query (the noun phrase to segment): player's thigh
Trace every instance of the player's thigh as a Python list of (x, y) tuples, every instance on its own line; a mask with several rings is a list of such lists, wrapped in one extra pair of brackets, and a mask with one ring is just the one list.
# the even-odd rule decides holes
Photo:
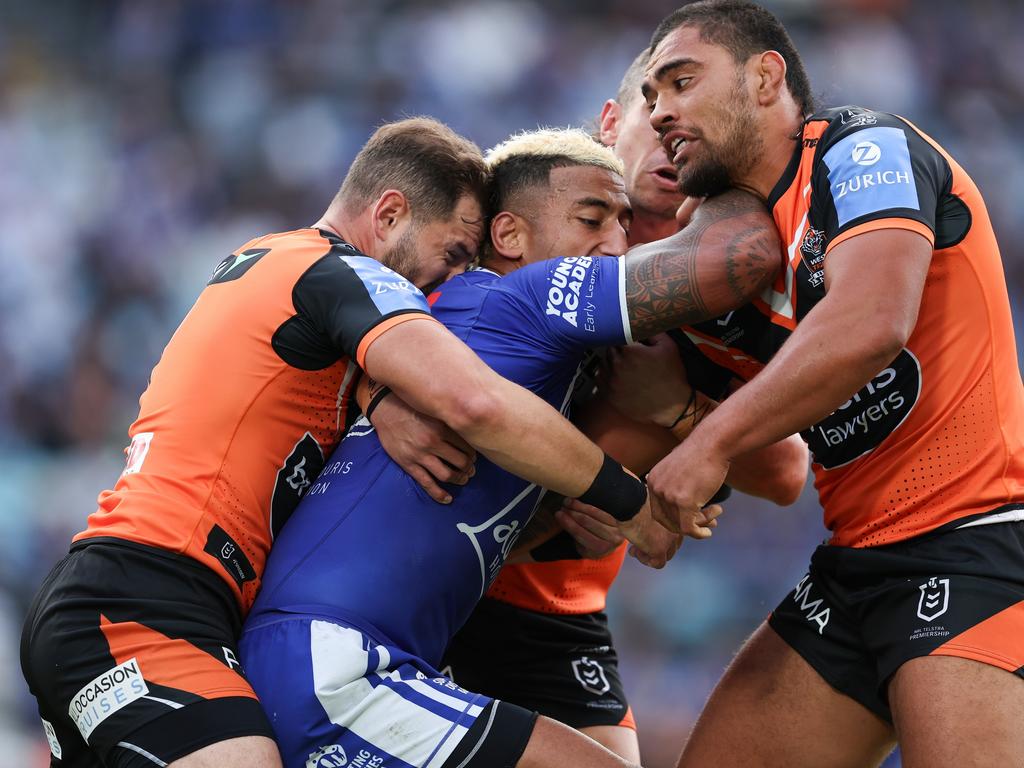
[(516, 764), (517, 768), (615, 768), (624, 768), (637, 764), (627, 760), (587, 736), (559, 722), (540, 715), (537, 719), (526, 747), (520, 759)]
[(889, 698), (900, 743), (904, 768), (970, 768), (974, 766), (1001, 766), (1020, 765), (1024, 759), (1024, 680), (1000, 668), (969, 659), (943, 656), (928, 656), (910, 660), (899, 669), (889, 687)]
[(879, 765), (893, 747), (892, 727), (863, 706), (833, 688), (767, 624), (761, 625), (740, 651), (713, 692), (685, 746), (679, 764), (680, 768), (696, 768), (713, 765), (717, 768), (756, 768), (760, 766), (784, 766), (788, 768), (862, 768)]
[(640, 750), (636, 731), (631, 728), (623, 726), (592, 726), (578, 729), (583, 733), (630, 762), (640, 763)]
[(183, 558), (113, 545), (90, 544), (71, 553), (45, 583), (27, 618), (22, 647), (22, 665), (49, 731), (51, 751), (61, 754), (62, 764), (77, 765), (91, 755), (116, 768), (132, 768), (136, 765), (168, 764), (215, 743), (244, 736), (272, 736), (271, 728), (250, 686), (238, 667), (232, 618), (233, 598), (214, 573)]
[(227, 740), (212, 744), (168, 764), (168, 768), (281, 768), (282, 764), (276, 743), (267, 737), (255, 736), (247, 736)]

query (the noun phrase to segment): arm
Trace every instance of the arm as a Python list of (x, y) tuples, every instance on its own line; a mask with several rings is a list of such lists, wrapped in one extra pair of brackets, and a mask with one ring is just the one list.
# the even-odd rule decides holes
[(474, 473), (475, 451), (458, 435), (438, 420), (417, 412), (398, 397), (367, 376), (362, 376), (356, 390), (356, 400), (367, 419), (373, 424), (382, 445), (387, 454), (435, 500), (441, 503), (451, 503), (452, 497), (439, 483), (465, 484)]
[(799, 435), (794, 434), (785, 439), (737, 456), (731, 462), (726, 482), (734, 488), (746, 494), (766, 499), (780, 506), (789, 506), (797, 501), (807, 481), (809, 462), (809, 454), (806, 444)]
[(626, 255), (626, 301), (633, 339), (642, 339), (668, 329), (717, 317), (742, 306), (760, 295), (771, 283), (782, 267), (782, 244), (772, 219), (761, 200), (744, 191), (732, 190), (706, 200), (696, 209), (689, 225), (671, 237), (631, 249)]
[[(577, 497), (589, 490), (604, 462), (604, 453), (577, 430), (552, 407), (522, 387), (499, 376), (438, 322), (405, 322), (381, 334), (365, 352), (365, 368), (370, 375), (389, 387), (413, 408), (446, 423), (474, 447), (503, 468), (527, 480), (565, 495)], [(620, 483), (630, 485), (624, 473)]]
[[(612, 400), (639, 422), (646, 423), (649, 430), (670, 429), (673, 437), (669, 445), (646, 467), (646, 471), (689, 435), (699, 421), (719, 405), (699, 392), (691, 405), (692, 392), (677, 346), (666, 335), (657, 335), (644, 344), (633, 345), (613, 353), (611, 371), (607, 378), (607, 389)], [(808, 452), (802, 439), (797, 434), (780, 441), (736, 457), (725, 480), (730, 486), (747, 494), (767, 499), (781, 505), (793, 504), (807, 482)]]
[[(624, 539), (617, 522), (607, 513), (574, 500), (566, 502), (562, 496), (549, 493), (544, 496), (537, 511), (518, 541), (508, 562), (530, 562), (535, 559), (529, 552), (565, 531), (575, 540), (580, 556), (591, 558), (603, 557), (618, 547)], [(676, 442), (667, 431), (651, 424), (640, 423), (627, 418), (599, 396), (582, 407), (576, 422), (583, 433), (616, 460), (641, 477), (675, 446)]]
[(811, 310), (768, 365), (762, 371), (703, 420), (688, 438), (648, 475), (656, 518), (674, 526), (697, 514), (700, 507), (720, 485), (736, 456), (765, 446), (812, 425), (842, 405), (900, 352), (913, 331), (933, 248), (927, 239), (909, 230), (888, 229), (866, 232), (844, 241), (830, 251), (825, 263), (826, 296)]

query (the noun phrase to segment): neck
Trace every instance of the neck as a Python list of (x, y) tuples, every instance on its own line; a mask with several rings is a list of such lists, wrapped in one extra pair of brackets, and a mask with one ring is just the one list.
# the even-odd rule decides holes
[(735, 182), (734, 186), (749, 191), (765, 201), (784, 173), (801, 139), (804, 120), (796, 106), (790, 102), (791, 109), (787, 110), (787, 117), (774, 122), (774, 116), (769, 116), (768, 127), (762, 133), (764, 140), (763, 151), (759, 160), (747, 175)]
[(480, 266), (491, 271), (503, 276), (509, 274), (520, 266), (519, 262), (513, 262), (499, 256), (493, 256), (480, 263)]
[(362, 214), (354, 220), (346, 219), (331, 207), (312, 227), (329, 231), (337, 235), (365, 255), (377, 259), (377, 255), (373, 251), (373, 240), (369, 228), (362, 220), (367, 213)]
[(669, 237), (679, 232), (679, 226), (674, 216), (667, 217), (651, 212), (636, 209), (628, 237), (628, 243), (630, 247), (644, 244)]

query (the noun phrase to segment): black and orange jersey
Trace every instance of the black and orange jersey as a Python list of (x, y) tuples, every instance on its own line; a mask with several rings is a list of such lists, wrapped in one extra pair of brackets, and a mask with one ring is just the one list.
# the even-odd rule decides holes
[(327, 231), (306, 229), (258, 238), (223, 260), (164, 350), (140, 402), (140, 414), (130, 429), (126, 467), (113, 489), (100, 493), (98, 508), (75, 541), (104, 537), (128, 540), (187, 555), (210, 567), (227, 582), (246, 611), (258, 589), (270, 543), (318, 474), (345, 427), (350, 398), (368, 346), (385, 331), (405, 321), (431, 317), (424, 296), (415, 286)]
[[(904, 228), (927, 238), (934, 248), (915, 329), (901, 354), (840, 408), (802, 433), (813, 453), (815, 481), (834, 545), (875, 546), (910, 538), (963, 518), (965, 523), (1019, 516), (1024, 509), (1024, 395), (1000, 254), (984, 203), (973, 181), (941, 147), (904, 118), (854, 106), (826, 110), (807, 119), (795, 155), (767, 201), (786, 248), (784, 269), (761, 299), (737, 312), (678, 331), (676, 341), (745, 380), (756, 374), (825, 293), (823, 267), (832, 247), (867, 231)], [(899, 254), (879, 253), (876, 258), (899, 258)]]
[(623, 564), (627, 547), (625, 542), (615, 550), (602, 558), (514, 564), (505, 564), (487, 593), (488, 597), (531, 611), (553, 614), (586, 614), (604, 610), (608, 593)]

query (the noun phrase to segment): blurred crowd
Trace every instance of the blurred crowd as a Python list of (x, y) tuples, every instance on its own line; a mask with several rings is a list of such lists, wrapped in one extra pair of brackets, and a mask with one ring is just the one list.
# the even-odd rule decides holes
[[(589, 125), (661, 18), (676, 7), (670, 0), (373, 0), (188, 0), (153, 3), (11, 0), (0, 5), (0, 456), (0, 739), (0, 768), (44, 766), (48, 750), (19, 670), (17, 648), (22, 614), (37, 586), (121, 468), (127, 427), (161, 349), (220, 259), (253, 236), (307, 225), (320, 215), (361, 143), (381, 121), (416, 114), (432, 114), (487, 148), (514, 131), (544, 125)], [(987, 0), (780, 0), (765, 3), (785, 21), (802, 53), (821, 104), (852, 103), (901, 113), (938, 140), (973, 176), (985, 196), (1000, 242), (1019, 333), (1024, 333), (1024, 219), (1014, 208), (1024, 197), (1024, 144), (1016, 138), (1024, 111), (1024, 3)], [(609, 608), (622, 653), (625, 679), (639, 722), (647, 766), (668, 766), (732, 650), (802, 574), (811, 549), (824, 535), (812, 493), (783, 510), (741, 498), (732, 502), (713, 543), (688, 545), (666, 572), (653, 574), (628, 566)]]

